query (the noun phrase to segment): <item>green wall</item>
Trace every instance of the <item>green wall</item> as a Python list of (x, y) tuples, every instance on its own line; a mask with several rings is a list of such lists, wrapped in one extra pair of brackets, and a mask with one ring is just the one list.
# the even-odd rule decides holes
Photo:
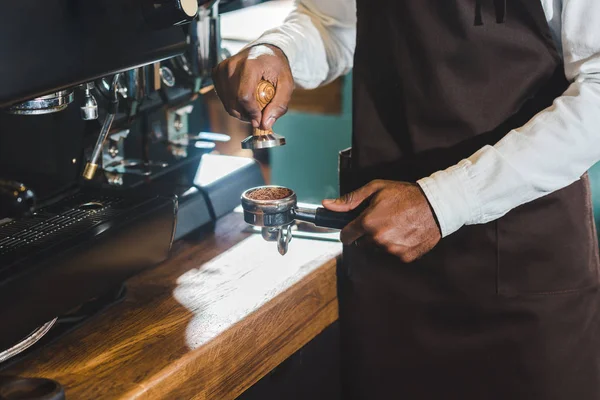
[(352, 108), (352, 82), (351, 75), (347, 75), (344, 79), (343, 88), (343, 111), (341, 115), (331, 116), (303, 113), (290, 111), (274, 125), (273, 131), (286, 137), (286, 146), (270, 150), (271, 166), (271, 184), (286, 186), (296, 191), (299, 202), (320, 203), (322, 199), (338, 196), (338, 152), (351, 146)]
[(589, 175), (591, 187), (592, 195), (592, 200), (594, 211), (595, 219), (596, 223), (597, 233), (600, 232), (599, 227), (600, 229), (600, 162), (593, 167), (589, 171)]

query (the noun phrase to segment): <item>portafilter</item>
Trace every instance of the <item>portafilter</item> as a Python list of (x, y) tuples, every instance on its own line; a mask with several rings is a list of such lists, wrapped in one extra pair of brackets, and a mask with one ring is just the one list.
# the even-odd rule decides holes
[(364, 206), (349, 212), (334, 212), (321, 207), (314, 209), (298, 207), (296, 194), (293, 190), (280, 186), (262, 186), (247, 190), (242, 195), (241, 200), (245, 222), (251, 225), (262, 228), (262, 235), (265, 240), (277, 242), (280, 254), (285, 255), (288, 249), (288, 245), (292, 238), (291, 228), (297, 220), (311, 223), (319, 227), (337, 229), (341, 230), (349, 223), (358, 217), (364, 208)]

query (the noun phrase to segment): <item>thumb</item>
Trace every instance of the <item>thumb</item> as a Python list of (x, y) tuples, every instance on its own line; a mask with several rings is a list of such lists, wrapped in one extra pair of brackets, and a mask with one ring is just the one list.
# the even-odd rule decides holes
[(293, 83), (287, 79), (281, 79), (278, 83), (275, 94), (272, 100), (264, 109), (262, 113), (261, 129), (267, 130), (271, 130), (276, 120), (285, 114), (288, 109), (288, 104), (291, 98), (293, 90)]
[(367, 199), (384, 187), (384, 183), (381, 181), (373, 181), (368, 184), (335, 200), (328, 199), (323, 201), (323, 206), (327, 209), (337, 212), (347, 212), (356, 208), (360, 205)]

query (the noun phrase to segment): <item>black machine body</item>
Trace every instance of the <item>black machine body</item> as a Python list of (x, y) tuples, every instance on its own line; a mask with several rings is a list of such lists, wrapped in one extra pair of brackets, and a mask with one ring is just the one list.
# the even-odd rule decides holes
[[(177, 0), (24, 0), (4, 3), (0, 15), (0, 36), (11, 39), (0, 41), (0, 184), (0, 318), (13, 328), (0, 332), (0, 369), (6, 348), (80, 304), (122, 285), (127, 278), (167, 259), (173, 241), (213, 224), (216, 219), (237, 207), (243, 190), (264, 184), (258, 163), (250, 161), (241, 163), (234, 157), (214, 155), (215, 141), (227, 140), (227, 135), (210, 133), (202, 94), (211, 89), (210, 70), (227, 54), (221, 50), (219, 27), (219, 1)], [(236, 1), (221, 1), (234, 10)]]

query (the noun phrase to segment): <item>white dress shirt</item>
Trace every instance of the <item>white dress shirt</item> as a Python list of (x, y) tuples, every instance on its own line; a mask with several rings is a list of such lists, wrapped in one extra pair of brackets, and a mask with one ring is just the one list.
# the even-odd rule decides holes
[[(524, 126), (510, 132), (494, 146), (485, 146), (470, 157), (447, 169), (422, 178), (418, 181), (436, 213), (444, 237), (467, 225), (484, 223), (497, 219), (518, 206), (565, 187), (576, 181), (592, 166), (600, 160), (600, 0), (526, 0), (541, 1), (556, 45), (563, 57), (566, 75), (571, 84), (567, 91), (547, 109), (542, 111)], [(296, 85), (308, 89), (328, 83), (351, 70), (356, 40), (356, 0), (297, 0), (293, 11), (282, 26), (267, 32), (254, 44), (271, 44), (280, 48), (289, 59)]]

